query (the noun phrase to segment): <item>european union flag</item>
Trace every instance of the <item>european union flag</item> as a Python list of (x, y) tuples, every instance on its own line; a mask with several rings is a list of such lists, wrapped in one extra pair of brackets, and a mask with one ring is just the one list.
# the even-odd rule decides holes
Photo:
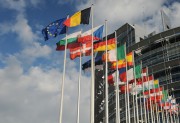
[(45, 41), (53, 37), (57, 37), (55, 36), (66, 33), (66, 26), (63, 24), (66, 19), (67, 18), (63, 18), (58, 20), (57, 20), (51, 23), (42, 30), (42, 33), (44, 37)]

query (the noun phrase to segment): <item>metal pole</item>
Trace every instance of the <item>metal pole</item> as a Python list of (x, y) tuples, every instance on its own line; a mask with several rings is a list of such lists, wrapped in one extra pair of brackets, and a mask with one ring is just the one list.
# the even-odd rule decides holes
[(107, 64), (108, 66), (107, 61), (107, 48), (108, 48), (107, 44), (108, 46), (107, 41), (107, 20), (105, 20), (105, 26), (106, 40), (106, 52), (105, 50), (106, 55), (105, 68), (105, 113), (106, 123), (109, 123), (109, 115), (108, 106), (109, 108), (108, 103), (108, 68)]
[[(143, 94), (143, 100), (144, 112), (145, 118), (144, 116), (145, 122), (146, 123), (147, 123), (147, 115), (146, 108), (145, 99), (145, 95)], [(144, 76), (143, 78), (144, 75), (142, 77), (142, 73), (141, 75), (143, 87), (143, 91), (144, 93)], [(141, 69), (142, 67), (142, 60), (141, 62)], [(141, 72), (144, 74), (143, 71)], [(142, 68), (142, 70), (143, 70), (143, 69)]]
[[(127, 79), (126, 83), (127, 87), (126, 85), (127, 97), (127, 105), (128, 111), (127, 109), (128, 113), (128, 123), (132, 123), (130, 121), (130, 112), (129, 99), (129, 85), (128, 81), (127, 68), (127, 57), (126, 59), (126, 81)], [(125, 45), (125, 49), (124, 47), (125, 51), (125, 57), (126, 55), (126, 42)]]
[[(156, 91), (154, 94), (155, 96), (155, 105), (154, 103), (156, 110), (155, 108), (156, 112), (156, 119), (157, 123), (159, 120), (158, 116), (157, 105), (156, 106), (157, 101), (156, 103), (157, 99), (156, 97), (157, 95)], [(153, 84), (153, 88), (155, 91), (155, 87), (154, 83)], [(153, 82), (154, 82), (154, 74), (153, 76)], [(155, 119), (155, 114), (154, 117)], [(159, 84), (159, 81), (158, 82)]]
[[(133, 109), (134, 119), (134, 123), (136, 123), (136, 111), (134, 101), (135, 103), (134, 98), (134, 94), (133, 96)], [(133, 82), (133, 86), (134, 88), (134, 84)]]
[(126, 113), (125, 111), (126, 114), (126, 123), (128, 123), (128, 117), (127, 114), (128, 115), (127, 111), (128, 113), (127, 104), (127, 87), (126, 89), (127, 84), (126, 83), (125, 90), (125, 105)]
[[(136, 79), (134, 79), (135, 81), (135, 89), (136, 87), (135, 95), (135, 99), (136, 107), (136, 111), (137, 123), (139, 123), (139, 114), (138, 107), (137, 94), (137, 87), (136, 83), (137, 85)], [(135, 65), (134, 54), (134, 50), (133, 52), (133, 57), (134, 69), (133, 67), (134, 71), (133, 69), (134, 73), (134, 78), (135, 76)]]
[(144, 121), (143, 116), (142, 106), (141, 97), (140, 100), (140, 105), (141, 117), (141, 123), (145, 122)]
[(91, 13), (92, 23), (91, 27), (92, 25), (91, 30), (91, 36), (92, 34), (91, 44), (92, 48), (91, 49), (91, 96), (90, 111), (90, 123), (94, 123), (94, 59), (93, 44), (93, 3), (91, 7)]
[(116, 47), (116, 122), (119, 123), (120, 123), (120, 110), (119, 97), (119, 79), (118, 74), (119, 76), (118, 67), (118, 61), (117, 57), (118, 53), (117, 49), (118, 43), (117, 38), (117, 34), (115, 30)]
[(151, 112), (150, 111), (151, 115), (151, 119), (152, 123), (154, 123), (153, 119), (152, 106), (150, 94), (150, 86), (149, 79), (148, 68), (146, 66), (147, 70), (147, 74), (148, 82), (149, 89), (148, 87), (149, 92), (150, 104), (150, 110)]
[[(67, 39), (68, 27), (66, 27), (66, 36), (65, 45), (64, 58), (63, 72), (62, 82), (61, 89), (61, 97), (60, 101), (61, 99), (60, 110), (59, 123), (62, 123), (62, 119), (63, 107), (64, 93), (64, 83), (65, 79), (66, 65), (66, 59), (67, 45)], [(66, 17), (69, 18), (69, 16)]]
[(80, 47), (80, 52), (79, 65), (79, 72), (78, 85), (78, 98), (77, 111), (77, 123), (79, 123), (79, 117), (80, 103), (80, 96), (81, 82), (81, 63), (82, 65), (81, 60), (82, 60), (81, 53), (81, 49)]

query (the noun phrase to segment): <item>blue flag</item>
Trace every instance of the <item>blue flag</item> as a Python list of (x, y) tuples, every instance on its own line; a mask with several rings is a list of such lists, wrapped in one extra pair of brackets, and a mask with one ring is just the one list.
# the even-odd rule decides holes
[(53, 37), (55, 37), (61, 34), (67, 33), (66, 32), (66, 26), (63, 24), (66, 19), (67, 18), (63, 18), (58, 20), (57, 20), (51, 23), (46, 27), (42, 30), (42, 33), (44, 37), (45, 41)]
[(101, 41), (103, 33), (104, 25), (103, 25), (97, 29), (93, 34), (93, 35), (96, 39), (97, 37), (99, 41), (100, 39)]

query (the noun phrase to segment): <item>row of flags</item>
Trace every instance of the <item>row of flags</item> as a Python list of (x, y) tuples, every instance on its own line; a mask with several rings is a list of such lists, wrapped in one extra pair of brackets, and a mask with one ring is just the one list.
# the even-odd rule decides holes
[[(93, 48), (94, 53), (99, 52), (105, 52), (101, 55), (97, 55), (94, 59), (94, 63), (95, 69), (103, 70), (103, 63), (106, 61), (111, 64), (108, 69), (108, 77), (107, 75), (109, 85), (113, 85), (116, 81), (116, 73), (118, 73), (119, 85), (120, 93), (129, 93), (133, 95), (138, 95), (139, 98), (145, 98), (146, 103), (147, 107), (154, 105), (159, 105), (157, 106), (163, 107), (163, 110), (167, 110), (172, 113), (178, 113), (178, 104), (176, 104), (175, 99), (168, 95), (168, 91), (159, 86), (159, 81), (154, 79), (153, 75), (147, 75), (147, 68), (142, 68), (140, 64), (135, 66), (134, 59), (134, 51), (126, 53), (126, 44), (121, 44), (116, 41), (116, 36), (115, 32), (108, 35), (104, 37), (103, 36), (104, 24), (96, 27), (85, 32), (79, 31), (68, 35), (56, 43), (56, 51), (64, 51), (65, 48), (69, 49), (70, 59), (73, 60), (78, 57), (83, 56), (90, 56)], [(81, 24), (89, 24), (89, 20), (91, 12), (91, 7), (80, 11), (76, 13), (69, 18), (63, 18), (55, 21), (50, 24), (43, 29), (42, 32), (45, 40), (55, 37), (61, 34), (65, 34), (68, 27), (73, 27), (77, 26)], [(89, 60), (82, 65), (82, 70), (86, 71), (92, 67), (91, 60)], [(107, 45), (107, 55), (106, 52), (106, 43)], [(91, 41), (93, 38), (93, 46)], [(102, 78), (106, 78), (103, 75)], [(93, 32), (93, 37), (91, 36)], [(65, 43), (67, 39), (67, 44)], [(107, 56), (107, 61), (106, 59)]]

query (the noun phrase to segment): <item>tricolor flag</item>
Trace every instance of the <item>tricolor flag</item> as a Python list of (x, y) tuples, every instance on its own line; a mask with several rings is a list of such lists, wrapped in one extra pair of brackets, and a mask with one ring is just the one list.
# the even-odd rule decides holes
[(65, 21), (64, 24), (65, 25), (68, 27), (72, 27), (77, 26), (81, 24), (89, 24), (89, 21), (91, 8), (90, 6), (89, 8), (87, 8), (83, 10), (77, 12)]
[(58, 42), (59, 45), (65, 45), (66, 39), (67, 38), (67, 44), (72, 43), (77, 41), (78, 37), (80, 37), (80, 36), (82, 32), (80, 31), (67, 35), (67, 37), (66, 37), (65, 37)]
[(92, 47), (91, 42), (85, 44), (81, 44), (83, 45), (75, 48), (70, 49), (70, 59), (72, 60), (76, 58), (76, 57), (80, 57), (80, 55), (85, 56), (89, 56), (91, 53), (91, 45)]
[(43, 29), (42, 28), (42, 33), (44, 37), (45, 41), (53, 37), (55, 37), (61, 34), (67, 33), (66, 32), (66, 28), (63, 24), (66, 19), (67, 18), (63, 18), (58, 20), (57, 20), (51, 23)]
[[(109, 50), (115, 49), (116, 46), (115, 41), (115, 33), (113, 33), (107, 36), (107, 50)], [(95, 42), (94, 45), (94, 52), (103, 51), (105, 51), (106, 49), (106, 39), (104, 36), (103, 41)]]
[[(109, 50), (107, 54), (107, 56), (108, 60), (106, 61), (111, 62), (115, 62), (118, 60), (116, 59), (121, 60), (125, 59), (124, 45), (121, 46), (118, 46), (117, 49), (117, 58), (116, 55), (116, 49)], [(102, 56), (102, 60), (105, 61), (106, 59), (106, 54), (105, 52)]]
[[(102, 38), (103, 31), (104, 27), (104, 25), (100, 25), (102, 26), (98, 26), (94, 28), (93, 29), (93, 40), (95, 41), (103, 39)], [(78, 42), (84, 43), (88, 42), (92, 40), (92, 34), (91, 36), (92, 31), (90, 30), (87, 31), (82, 34), (81, 35), (78, 39)]]

